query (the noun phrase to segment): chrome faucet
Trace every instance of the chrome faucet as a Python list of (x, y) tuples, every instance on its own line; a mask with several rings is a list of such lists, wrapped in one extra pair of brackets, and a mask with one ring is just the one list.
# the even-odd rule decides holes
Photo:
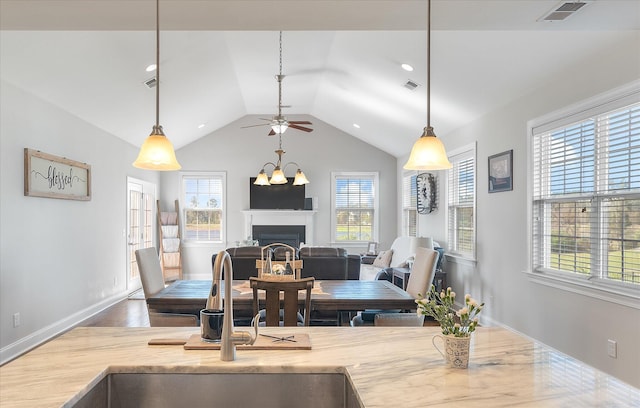
[(223, 270), (224, 272), (225, 291), (224, 298), (224, 312), (220, 352), (222, 361), (231, 361), (235, 360), (236, 344), (254, 344), (258, 336), (258, 330), (259, 316), (253, 319), (255, 331), (255, 335), (245, 331), (234, 332), (233, 303), (232, 295), (233, 271), (230, 255), (224, 250), (218, 253), (215, 260), (213, 271), (213, 281), (212, 290), (206, 306), (211, 305), (213, 309), (220, 306), (220, 283)]

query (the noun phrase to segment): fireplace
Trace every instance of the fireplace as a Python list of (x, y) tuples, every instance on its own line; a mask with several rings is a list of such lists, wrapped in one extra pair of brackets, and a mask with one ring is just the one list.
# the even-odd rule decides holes
[[(245, 218), (245, 236), (249, 237), (260, 242), (260, 245), (276, 242), (284, 243), (298, 248), (303, 241), (308, 245), (314, 245), (314, 220), (315, 210), (243, 210)], [(269, 236), (258, 236), (266, 231)], [(266, 227), (266, 229), (261, 229), (256, 227)]]
[(306, 242), (305, 235), (305, 225), (254, 225), (252, 228), (252, 236), (254, 240), (258, 240), (260, 246), (268, 245), (272, 243), (281, 243), (289, 245), (295, 248), (299, 248), (301, 242)]

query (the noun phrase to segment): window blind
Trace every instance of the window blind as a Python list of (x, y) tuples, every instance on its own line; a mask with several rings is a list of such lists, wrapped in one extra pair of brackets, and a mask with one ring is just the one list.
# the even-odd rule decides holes
[(475, 152), (474, 148), (449, 157), (452, 167), (449, 171), (447, 200), (448, 204), (448, 231), (449, 251), (457, 255), (475, 259), (475, 215), (476, 173)]
[(182, 202), (183, 222), (183, 236), (185, 241), (218, 242), (223, 242), (224, 236), (223, 232), (225, 181), (224, 174), (213, 174), (209, 175), (185, 175), (182, 180), (183, 190)]
[(376, 193), (377, 185), (377, 174), (371, 173), (342, 173), (333, 175), (332, 195), (334, 212), (333, 222), (334, 230), (334, 238), (336, 242), (343, 242), (347, 241), (360, 242), (375, 241), (377, 237), (376, 231), (377, 203)]
[(402, 189), (403, 223), (403, 236), (417, 236), (418, 221), (417, 212), (417, 195), (416, 174), (405, 174), (403, 177)]
[(533, 189), (533, 270), (549, 269), (628, 283), (640, 284), (640, 102), (605, 112), (585, 111), (582, 118), (574, 117), (575, 121), (553, 129), (537, 128), (532, 132)]

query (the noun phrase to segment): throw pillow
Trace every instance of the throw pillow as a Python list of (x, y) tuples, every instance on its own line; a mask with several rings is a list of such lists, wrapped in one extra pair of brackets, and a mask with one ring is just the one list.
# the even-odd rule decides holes
[(393, 250), (389, 250), (387, 251), (381, 251), (376, 258), (373, 263), (373, 266), (383, 268), (388, 268), (390, 265), (391, 259), (393, 254)]

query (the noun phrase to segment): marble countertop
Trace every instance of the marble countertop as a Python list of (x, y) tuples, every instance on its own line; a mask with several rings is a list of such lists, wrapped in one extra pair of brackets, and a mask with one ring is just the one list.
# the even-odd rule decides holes
[(148, 340), (160, 338), (188, 338), (199, 330), (192, 328), (114, 328), (83, 327), (75, 329), (0, 367), (0, 407), (59, 407), (77, 399), (94, 383), (109, 372), (306, 372), (333, 372), (344, 369), (350, 376), (364, 407), (419, 407), (440, 405), (474, 407), (538, 407), (595, 406), (620, 407), (640, 406), (640, 390), (562, 354), (502, 328), (479, 328), (472, 336), (469, 369), (448, 368), (431, 342), (432, 335), (439, 334), (439, 327), (331, 327), (265, 328), (260, 331), (268, 334), (309, 333), (313, 350), (237, 350), (235, 362), (221, 362), (219, 350), (186, 350), (181, 346), (148, 346)]

